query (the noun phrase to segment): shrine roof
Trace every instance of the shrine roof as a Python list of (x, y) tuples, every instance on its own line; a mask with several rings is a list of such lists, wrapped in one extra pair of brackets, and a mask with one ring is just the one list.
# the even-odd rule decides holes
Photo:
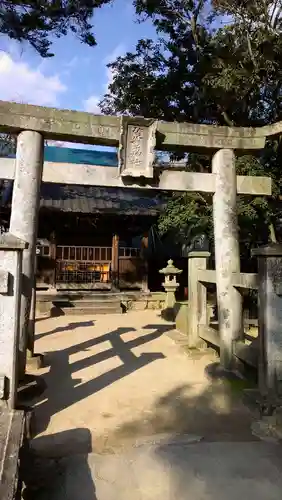
[[(120, 188), (105, 188), (92, 186), (46, 183), (42, 182), (41, 193), (40, 207), (49, 210), (55, 211), (83, 213), (100, 213), (132, 215), (143, 215), (156, 216), (162, 211), (166, 204), (167, 198), (167, 194), (158, 192), (137, 190), (129, 188), (124, 189)], [(2, 198), (0, 193), (0, 206), (10, 207), (12, 198), (13, 181), (5, 181)]]
[(40, 207), (48, 209), (67, 212), (86, 213), (112, 213), (128, 215), (145, 215), (156, 216), (161, 212), (166, 203), (166, 195), (155, 192), (135, 190), (128, 188), (124, 189), (120, 188), (103, 188), (99, 187), (48, 183), (42, 183)]

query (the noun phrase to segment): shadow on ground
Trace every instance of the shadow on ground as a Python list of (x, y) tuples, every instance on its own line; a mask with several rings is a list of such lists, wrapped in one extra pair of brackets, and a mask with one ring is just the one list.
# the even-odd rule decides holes
[[(136, 419), (129, 419), (104, 435), (95, 436), (95, 429), (79, 428), (36, 438), (37, 446), (32, 448), (22, 473), (27, 486), (23, 500), (128, 500), (134, 498), (141, 500), (168, 500), (172, 498), (200, 500), (230, 500), (252, 496), (258, 500), (279, 500), (282, 485), (279, 467), (281, 460), (280, 448), (261, 443), (251, 432), (251, 425), (255, 415), (243, 404), (243, 389), (248, 388), (248, 383), (235, 377), (225, 377), (217, 363), (204, 362), (198, 353), (187, 352), (187, 381), (155, 400), (153, 406), (145, 409)], [(45, 360), (51, 369), (43, 378), (46, 389), (34, 394), (30, 402), (36, 405), (37, 426), (34, 430), (37, 434), (45, 430), (53, 415), (155, 361), (164, 358), (163, 352), (145, 352), (137, 356), (131, 350), (137, 347), (144, 346), (167, 332), (171, 337), (172, 325), (145, 325), (150, 332), (128, 341), (122, 338), (123, 334), (135, 331), (134, 327), (120, 328), (108, 333), (48, 354)], [(117, 356), (122, 364), (84, 383), (72, 377), (77, 371)], [(84, 358), (70, 362), (70, 356), (104, 343), (110, 343), (111, 347)], [(206, 383), (192, 376), (198, 362), (206, 375)], [(154, 379), (148, 389), (154, 391)], [(210, 355), (204, 352), (200, 355), (209, 359)]]
[[(171, 326), (163, 325), (146, 325), (143, 329), (155, 330), (153, 332), (140, 336), (133, 340), (126, 342), (121, 338), (123, 334), (135, 331), (135, 327), (125, 328), (118, 328), (113, 331), (59, 351), (49, 352), (44, 358), (45, 366), (50, 366), (50, 370), (40, 378), (44, 379), (44, 384), (40, 383), (41, 387), (45, 385), (46, 390), (42, 391), (35, 387), (32, 396), (30, 387), (20, 392), (20, 403), (32, 406), (36, 405), (35, 412), (34, 434), (38, 434), (44, 431), (47, 427), (51, 417), (57, 413), (101, 390), (113, 383), (123, 378), (157, 360), (165, 357), (162, 352), (145, 352), (137, 357), (130, 349), (142, 346), (158, 338), (167, 331), (171, 330)], [(78, 378), (74, 379), (72, 375), (78, 371), (117, 356), (121, 359), (122, 364), (105, 373), (84, 383)], [(111, 342), (111, 348), (94, 354), (86, 358), (80, 359), (70, 363), (69, 357), (73, 354), (85, 351), (96, 345), (104, 343)], [(61, 331), (60, 326), (55, 332)], [(76, 328), (76, 322), (72, 326)]]
[(252, 441), (256, 440), (251, 431), (251, 424), (257, 415), (243, 403), (243, 391), (249, 384), (239, 380), (215, 380), (205, 389), (199, 391), (196, 384), (186, 384), (178, 387), (160, 398), (153, 407), (138, 419), (127, 422), (120, 426), (107, 440), (107, 445), (115, 447), (120, 444), (124, 445), (127, 440), (131, 441), (135, 439), (146, 442), (148, 437), (171, 435), (173, 439), (177, 436), (196, 436), (207, 441)]
[[(47, 458), (37, 455), (30, 449), (22, 460), (21, 477), (24, 483), (23, 500), (53, 500), (60, 498), (65, 500), (69, 498), (84, 500), (97, 500), (95, 486), (91, 471), (88, 464), (88, 456), (91, 451), (91, 435), (89, 429), (74, 429), (59, 433), (52, 436), (55, 441), (59, 444), (60, 442), (65, 446), (67, 442), (71, 451), (76, 453), (79, 458), (79, 468), (70, 470), (70, 464), (57, 457), (50, 456)], [(49, 437), (43, 437), (39, 438), (42, 442), (42, 446), (44, 449), (44, 443)], [(72, 481), (70, 486), (70, 474)]]
[[(36, 340), (38, 340), (49, 335), (56, 334), (56, 333), (65, 332), (67, 333), (76, 329), (77, 328), (86, 327), (90, 327), (95, 325), (95, 322), (92, 320), (88, 321), (71, 322), (67, 325), (62, 325), (64, 326), (57, 327), (49, 331), (37, 334), (36, 336)], [(48, 319), (49, 317), (47, 318), (39, 318), (39, 320)], [(54, 316), (49, 316), (52, 317)]]
[(49, 436), (39, 437), (40, 449), (49, 448), (48, 457), (31, 454), (28, 464), (26, 500), (131, 500), (170, 500), (174, 498), (181, 500), (237, 500), (238, 496), (244, 498), (254, 497), (258, 500), (280, 500), (282, 483), (280, 471), (281, 457), (281, 447), (258, 442), (250, 433), (251, 416), (239, 401), (237, 387), (235, 393), (229, 381), (225, 384), (222, 380), (212, 383), (211, 389), (202, 391), (197, 397), (193, 396), (193, 386), (188, 384), (179, 387), (160, 398), (151, 410), (151, 414), (140, 415), (140, 419), (126, 423), (115, 433), (108, 437), (105, 446), (94, 450), (90, 432), (86, 429), (77, 429)]

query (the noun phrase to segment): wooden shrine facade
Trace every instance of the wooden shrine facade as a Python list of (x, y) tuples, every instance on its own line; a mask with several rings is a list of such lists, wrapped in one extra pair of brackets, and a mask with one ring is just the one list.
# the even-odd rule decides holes
[[(155, 222), (166, 201), (164, 194), (140, 191), (135, 189), (105, 188), (81, 185), (58, 184), (43, 182), (41, 188), (41, 196), (38, 228), (37, 263), (37, 288), (42, 288), (103, 290), (116, 289), (127, 289), (148, 290), (147, 273), (148, 267), (142, 247), (146, 247), (146, 235)], [(12, 182), (7, 182), (2, 193), (1, 212), (1, 221), (8, 229), (13, 188)], [(47, 154), (68, 154), (69, 148), (47, 148)], [(106, 161), (111, 162), (113, 153), (107, 153)], [(76, 155), (81, 162), (81, 151), (77, 150)], [(91, 153), (97, 163), (97, 152)], [(81, 165), (77, 164), (78, 174)], [(83, 151), (83, 156), (88, 152)]]
[(142, 253), (139, 248), (125, 247), (119, 246), (119, 239), (118, 235), (112, 235), (112, 246), (90, 246), (68, 245), (57, 245), (53, 242), (38, 240), (37, 275), (37, 287), (42, 289), (47, 288), (87, 290), (135, 289), (147, 290), (147, 280), (146, 263), (142, 257)]

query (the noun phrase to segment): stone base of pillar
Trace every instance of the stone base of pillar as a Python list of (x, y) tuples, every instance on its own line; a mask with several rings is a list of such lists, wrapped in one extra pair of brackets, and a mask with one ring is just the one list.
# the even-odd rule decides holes
[(173, 307), (170, 307), (163, 309), (161, 315), (165, 320), (171, 322), (175, 322), (175, 311)]
[(120, 292), (120, 290), (119, 286), (118, 281), (113, 281), (111, 285), (111, 292), (118, 293)]
[(26, 369), (27, 371), (31, 371), (35, 369), (39, 369), (43, 367), (44, 365), (44, 356), (41, 354), (35, 353), (31, 353), (28, 349), (27, 354), (26, 365)]

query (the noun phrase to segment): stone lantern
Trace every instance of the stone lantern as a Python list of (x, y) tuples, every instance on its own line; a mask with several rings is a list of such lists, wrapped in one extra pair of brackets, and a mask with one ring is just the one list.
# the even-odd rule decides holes
[(167, 266), (159, 271), (162, 275), (163, 273), (165, 277), (164, 283), (162, 285), (166, 292), (165, 308), (166, 312), (169, 316), (173, 316), (173, 309), (176, 302), (175, 295), (176, 290), (178, 289), (179, 285), (176, 280), (176, 276), (182, 273), (182, 270), (176, 268), (173, 264), (173, 260), (170, 259)]

